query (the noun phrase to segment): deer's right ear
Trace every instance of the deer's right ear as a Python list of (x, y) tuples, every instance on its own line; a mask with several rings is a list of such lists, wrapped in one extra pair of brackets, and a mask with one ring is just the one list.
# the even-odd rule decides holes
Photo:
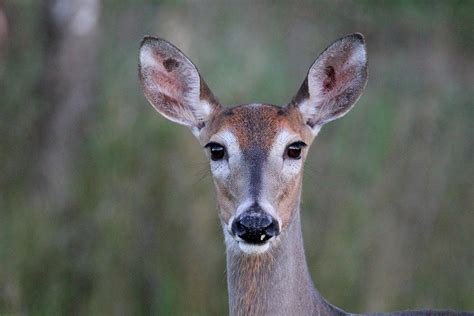
[(367, 63), (365, 43), (362, 34), (355, 33), (344, 37), (336, 41), (332, 44), (321, 54), (310, 68), (306, 79), (297, 94), (290, 103), (290, 107), (294, 107), (298, 108), (307, 124), (317, 133), (321, 126), (348, 113), (359, 98), (367, 82)]
[(140, 47), (139, 64), (139, 75), (141, 83), (145, 96), (157, 111), (170, 120), (187, 126), (191, 128), (193, 132), (197, 132), (205, 126), (212, 114), (220, 109), (220, 105), (200, 76), (197, 69), (187, 57), (176, 47), (162, 39), (151, 37), (145, 37), (142, 42)]

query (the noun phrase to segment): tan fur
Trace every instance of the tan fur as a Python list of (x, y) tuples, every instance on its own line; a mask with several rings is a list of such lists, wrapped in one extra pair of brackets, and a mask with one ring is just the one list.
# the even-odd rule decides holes
[(237, 206), (235, 205), (236, 200), (235, 196), (233, 196), (231, 192), (224, 186), (216, 181), (215, 180), (216, 195), (219, 202), (219, 216), (222, 221), (227, 224), (233, 213), (231, 210), (235, 210)]
[(302, 180), (302, 174), (289, 181), (282, 190), (280, 194), (277, 198), (278, 208), (277, 210), (278, 214), (281, 218), (283, 228), (287, 227), (296, 210), (299, 203), (298, 195), (301, 190)]

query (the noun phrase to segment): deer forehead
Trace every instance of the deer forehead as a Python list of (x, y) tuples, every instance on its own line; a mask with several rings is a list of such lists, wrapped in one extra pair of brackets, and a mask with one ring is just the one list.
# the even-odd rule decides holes
[(218, 141), (219, 137), (225, 141), (227, 146), (235, 146), (231, 144), (236, 141), (239, 150), (243, 152), (253, 151), (257, 150), (262, 152), (269, 153), (276, 144), (281, 145), (282, 142), (293, 140), (295, 141), (302, 140), (309, 143), (311, 138), (311, 132), (305, 124), (301, 114), (295, 110), (264, 104), (249, 104), (227, 109), (218, 114), (210, 123), (208, 127), (207, 139)]

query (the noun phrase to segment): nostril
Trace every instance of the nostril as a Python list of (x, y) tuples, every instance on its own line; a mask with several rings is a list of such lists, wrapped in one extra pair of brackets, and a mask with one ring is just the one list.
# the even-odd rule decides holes
[(278, 222), (274, 219), (273, 218), (271, 222), (265, 229), (266, 234), (272, 237), (278, 235), (279, 231)]
[(232, 224), (231, 229), (232, 233), (235, 235), (240, 237), (243, 234), (247, 231), (247, 227), (242, 224), (239, 219), (235, 219)]
[(233, 221), (231, 228), (233, 234), (236, 236), (249, 243), (264, 243), (271, 238), (279, 234), (278, 222), (274, 218), (267, 214), (262, 212), (245, 212)]

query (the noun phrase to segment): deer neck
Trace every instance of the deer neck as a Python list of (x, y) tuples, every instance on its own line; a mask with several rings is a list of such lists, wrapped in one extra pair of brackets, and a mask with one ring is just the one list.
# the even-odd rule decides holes
[[(299, 207), (295, 211), (295, 216), (283, 233), (279, 236), (279, 240), (265, 253), (261, 255), (248, 255), (239, 250), (235, 242), (227, 242), (227, 272), (230, 315), (341, 315), (345, 313), (326, 302), (314, 287), (309, 273), (305, 257), (301, 229)], [(231, 238), (225, 229), (226, 238)]]

